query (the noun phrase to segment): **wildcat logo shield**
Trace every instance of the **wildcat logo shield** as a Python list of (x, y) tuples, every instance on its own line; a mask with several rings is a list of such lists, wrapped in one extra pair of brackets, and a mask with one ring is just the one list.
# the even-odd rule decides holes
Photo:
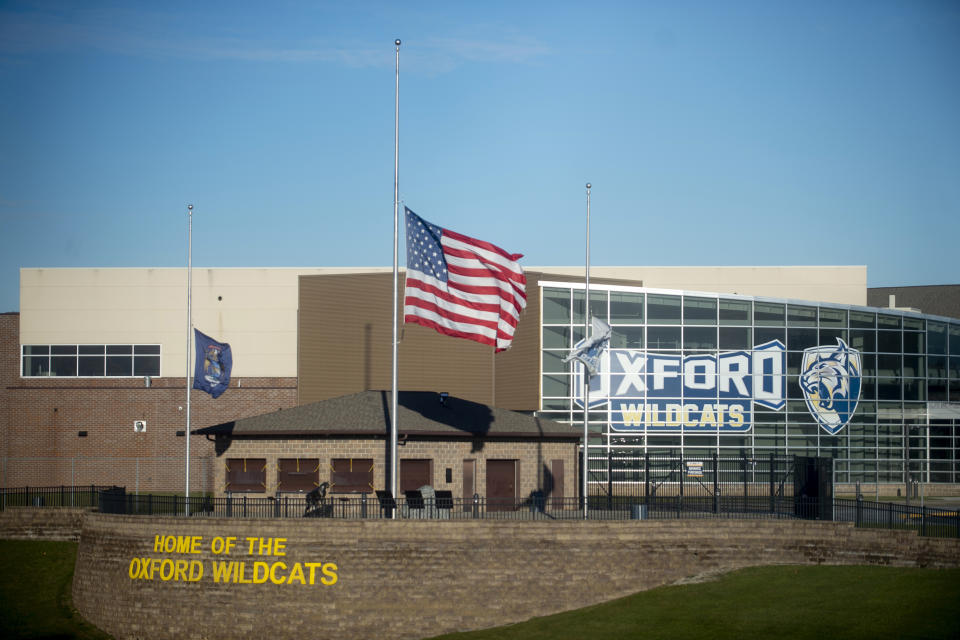
[(849, 423), (856, 409), (860, 397), (862, 368), (860, 352), (851, 348), (841, 339), (837, 338), (837, 345), (812, 347), (804, 351), (799, 383), (809, 410), (823, 429), (833, 436)]

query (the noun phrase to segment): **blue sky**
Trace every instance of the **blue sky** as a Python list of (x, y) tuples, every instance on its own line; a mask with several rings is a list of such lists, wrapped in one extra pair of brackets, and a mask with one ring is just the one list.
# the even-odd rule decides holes
[(592, 265), (687, 265), (866, 264), (870, 286), (960, 283), (960, 216), (960, 3), (952, 1), (666, 2), (110, 2), (0, 2), (0, 311), (17, 310), (20, 267), (184, 266), (186, 259), (186, 203), (194, 203), (194, 264), (200, 266), (389, 266), (392, 257), (395, 38), (401, 38), (400, 195), (405, 204), (430, 221), (525, 254), (524, 265), (583, 264), (584, 184), (592, 181)]

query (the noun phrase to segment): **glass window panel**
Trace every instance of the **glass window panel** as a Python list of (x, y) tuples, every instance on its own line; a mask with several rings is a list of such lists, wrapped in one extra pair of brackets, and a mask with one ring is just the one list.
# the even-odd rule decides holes
[(543, 397), (554, 396), (565, 397), (570, 396), (570, 377), (566, 375), (543, 375)]
[(904, 332), (903, 337), (903, 349), (905, 353), (925, 353), (923, 341), (924, 335), (925, 334), (917, 332)]
[(930, 401), (947, 401), (948, 397), (947, 379), (930, 379), (928, 382), (928, 397)]
[(714, 327), (684, 327), (684, 349), (717, 349), (717, 329)]
[(545, 288), (543, 294), (543, 322), (546, 324), (567, 324), (571, 322), (570, 307), (570, 290), (566, 289)]
[(787, 330), (787, 348), (791, 351), (801, 351), (807, 348), (817, 346), (817, 328), (791, 328)]
[(569, 373), (569, 368), (567, 363), (563, 362), (564, 357), (567, 355), (568, 351), (544, 351), (542, 354), (542, 365), (544, 373)]
[(764, 302), (755, 302), (754, 307), (754, 324), (760, 326), (783, 326), (785, 319), (785, 309), (784, 304)]
[(642, 326), (638, 327), (633, 327), (617, 326), (612, 328), (610, 344), (611, 348), (643, 348), (643, 337), (644, 329)]
[(132, 354), (132, 345), (106, 345), (106, 353), (109, 355)]
[(877, 380), (877, 392), (879, 400), (898, 400), (902, 397), (900, 380), (893, 378), (887, 378), (879, 377)]
[(925, 400), (926, 384), (925, 380), (906, 378), (903, 385), (903, 396), (905, 401), (921, 401)]
[(817, 324), (817, 311), (816, 307), (812, 307), (795, 305), (788, 305), (788, 325), (798, 327), (815, 327)]
[(960, 356), (960, 326), (956, 325), (949, 325), (949, 353), (953, 356)]
[(104, 345), (78, 345), (78, 351), (79, 355), (103, 355), (105, 349)]
[(848, 342), (847, 337), (847, 330), (838, 328), (820, 328), (820, 345), (836, 345), (838, 338), (843, 340), (844, 342)]
[(937, 354), (947, 354), (947, 324), (928, 320), (927, 327), (927, 349), (928, 353)]
[(872, 377), (868, 378), (862, 378), (861, 383), (861, 400), (872, 400), (876, 399), (876, 379)]
[(23, 355), (49, 355), (50, 351), (50, 347), (47, 345), (23, 345)]
[(98, 356), (79, 356), (78, 361), (78, 375), (82, 377), (103, 377), (105, 369), (105, 362), (103, 354)]
[(50, 374), (50, 369), (49, 356), (44, 355), (40, 356), (24, 356), (23, 361), (23, 376), (46, 376)]
[(717, 325), (717, 300), (709, 298), (700, 298), (685, 296), (683, 302), (684, 324), (691, 325)]
[[(597, 317), (606, 321), (607, 319), (607, 302), (606, 300), (607, 292), (591, 290), (590, 295), (590, 309), (591, 317)], [(584, 324), (584, 292), (573, 290), (573, 324)]]
[(798, 376), (803, 357), (803, 353), (798, 351), (789, 351), (787, 354), (787, 373), (793, 376)]
[(52, 355), (77, 355), (77, 345), (52, 345), (50, 349)]
[(877, 351), (882, 352), (901, 353), (902, 351), (901, 331), (878, 331), (878, 346)]
[(846, 327), (847, 323), (847, 311), (843, 309), (826, 308), (820, 307), (820, 326), (839, 327)]
[(134, 345), (134, 354), (151, 354), (160, 355), (160, 345)]
[(928, 356), (927, 361), (929, 369), (929, 376), (933, 378), (945, 378), (948, 376), (947, 369), (947, 356)]
[(903, 375), (906, 377), (925, 377), (924, 356), (908, 355), (903, 356)]
[(919, 318), (909, 317), (903, 317), (903, 328), (906, 330), (910, 330), (923, 331), (923, 319)]
[(611, 324), (642, 324), (644, 317), (643, 309), (644, 299), (644, 295), (639, 293), (610, 292), (610, 318)]
[(751, 324), (750, 320), (752, 303), (746, 300), (727, 300), (721, 299), (719, 302), (719, 323), (722, 325), (747, 325)]
[(649, 349), (679, 349), (681, 344), (681, 327), (651, 327), (647, 327), (647, 344)]
[(876, 352), (876, 332), (872, 330), (856, 329), (850, 329), (850, 346), (862, 352)]
[(752, 347), (751, 334), (751, 329), (748, 327), (719, 327), (719, 348), (725, 350), (734, 350), (749, 349)]
[(882, 313), (877, 316), (878, 327), (885, 329), (899, 329), (901, 326), (901, 316), (895, 316), (883, 314)]
[(568, 349), (571, 347), (570, 336), (570, 330), (569, 326), (560, 327), (558, 326), (545, 326), (542, 328), (543, 342), (543, 348), (548, 349), (556, 348), (563, 349)]
[(882, 354), (877, 356), (877, 376), (898, 377), (902, 375), (901, 368), (901, 356), (893, 354), (886, 355)]
[(648, 324), (680, 324), (681, 320), (681, 298), (676, 296), (655, 295), (651, 294), (647, 296), (647, 304)]
[(131, 356), (108, 356), (106, 358), (106, 375), (111, 377), (132, 376), (132, 367), (133, 361)]
[(52, 356), (50, 359), (51, 375), (56, 376), (77, 376), (77, 356)]
[(134, 369), (133, 374), (136, 376), (159, 376), (160, 372), (160, 360), (159, 356), (149, 355), (138, 355), (134, 357)]
[(785, 343), (784, 329), (772, 328), (754, 328), (754, 346), (760, 345), (772, 340), (778, 340)]
[(867, 312), (855, 311), (850, 311), (850, 327), (855, 328), (874, 328), (876, 324), (876, 314)]
[(949, 359), (949, 378), (952, 380), (960, 379), (960, 357), (955, 357), (951, 356)]

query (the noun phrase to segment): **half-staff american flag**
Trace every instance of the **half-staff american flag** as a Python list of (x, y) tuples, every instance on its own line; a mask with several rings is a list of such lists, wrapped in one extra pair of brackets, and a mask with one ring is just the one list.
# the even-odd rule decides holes
[(406, 226), (407, 266), (404, 321), (430, 327), (443, 334), (472, 340), (495, 347), (498, 352), (509, 348), (521, 313), (526, 305), (526, 278), (518, 262), (523, 254), (511, 254), (490, 243), (472, 238), (427, 222), (405, 207)]

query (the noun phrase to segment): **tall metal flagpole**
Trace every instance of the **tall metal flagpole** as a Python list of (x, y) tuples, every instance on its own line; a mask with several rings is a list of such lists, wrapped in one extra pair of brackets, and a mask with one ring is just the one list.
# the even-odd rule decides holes
[[(391, 407), (390, 414), (391, 418), (389, 444), (390, 457), (389, 478), (388, 485), (391, 494), (396, 501), (397, 495), (397, 452), (398, 448), (397, 437), (398, 379), (398, 240), (399, 236), (398, 193), (399, 126), (399, 52), (401, 43), (401, 39), (395, 39), (396, 53), (395, 127), (395, 166), (394, 199), (393, 280), (392, 353), (391, 396)], [(390, 514), (395, 518), (396, 514), (394, 509)]]
[[(589, 372), (585, 363), (581, 362), (584, 410), (583, 429), (582, 491), (583, 501), (583, 518), (588, 519), (588, 431), (589, 405)], [(590, 205), (591, 183), (587, 182), (586, 187), (587, 202), (586, 225), (585, 290), (585, 306), (584, 310), (585, 320), (585, 328), (584, 341), (589, 338), (590, 321), (589, 286), (590, 262)]]
[(188, 213), (188, 241), (187, 284), (187, 333), (186, 356), (186, 423), (185, 438), (186, 442), (185, 499), (185, 515), (190, 516), (189, 496), (190, 492), (190, 440), (191, 418), (191, 371), (192, 307), (192, 216), (193, 204), (187, 205)]

